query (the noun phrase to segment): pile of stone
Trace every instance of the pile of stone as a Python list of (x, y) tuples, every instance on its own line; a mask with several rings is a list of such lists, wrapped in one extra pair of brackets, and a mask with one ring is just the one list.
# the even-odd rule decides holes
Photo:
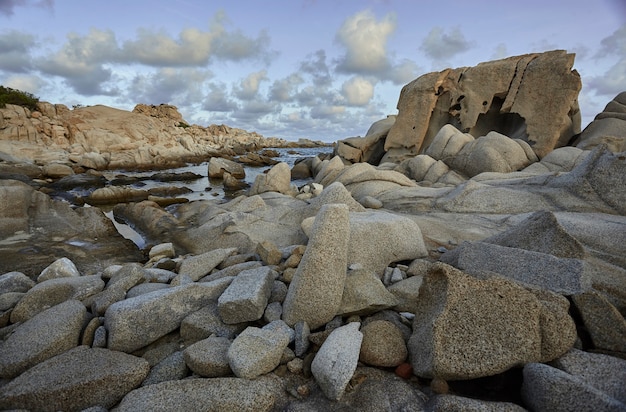
[[(577, 146), (561, 146), (576, 119), (574, 100), (561, 96), (565, 107), (545, 143), (536, 143), (536, 127), (542, 120), (526, 110), (533, 89), (528, 82), (546, 72), (542, 62), (551, 61), (557, 80), (576, 86), (576, 75), (554, 62), (569, 62), (569, 55), (558, 52), (503, 60), (495, 66), (512, 76), (481, 93), (468, 91), (469, 79), (485, 79), (485, 65), (436, 75), (438, 88), (420, 78), (402, 91), (437, 116), (412, 115), (428, 122), (426, 138), (407, 140), (404, 149), (381, 143), (403, 114), (373, 124), (355, 164), (341, 154), (330, 159), (313, 158), (301, 164), (314, 180), (300, 189), (291, 184), (292, 169), (280, 162), (256, 179), (247, 194), (225, 201), (214, 199), (191, 202), (168, 208), (147, 200), (116, 205), (112, 212), (153, 241), (146, 257), (121, 254), (128, 246), (96, 208), (73, 209), (18, 181), (0, 180), (1, 247), (15, 256), (0, 276), (0, 409), (61, 410), (315, 410), (404, 411), (493, 410), (519, 411), (626, 410), (626, 184), (626, 155), (621, 149), (626, 138), (624, 94), (620, 94), (592, 124), (575, 139)], [(214, 172), (237, 176), (236, 165), (215, 160)], [(501, 127), (525, 123), (526, 131), (507, 137)], [(497, 121), (484, 137), (469, 133), (491, 127), (479, 113)], [(119, 247), (117, 256), (98, 249), (99, 242)], [(438, 124), (444, 111), (465, 120)], [(465, 98), (451, 92), (450, 84), (463, 86)], [(416, 93), (424, 83), (434, 100)], [(365, 163), (366, 154), (381, 161)], [(490, 92), (503, 102), (485, 98)]]

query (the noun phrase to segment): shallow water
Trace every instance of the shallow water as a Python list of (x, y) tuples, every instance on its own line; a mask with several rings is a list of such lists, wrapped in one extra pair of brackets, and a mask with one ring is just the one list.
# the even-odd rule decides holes
[[(188, 188), (192, 192), (179, 195), (177, 197), (188, 199), (188, 201), (217, 198), (223, 198), (229, 194), (224, 192), (222, 179), (208, 179), (208, 161), (200, 164), (192, 164), (182, 167), (162, 170), (158, 170), (159, 173), (171, 173), (180, 174), (189, 172), (202, 176), (198, 179), (185, 181), (171, 181), (143, 180), (130, 186), (137, 189), (149, 190), (154, 188), (169, 187)], [(321, 153), (332, 153), (333, 147), (317, 147), (315, 148), (280, 148), (274, 149), (281, 155), (273, 159), (287, 163), (291, 168), (299, 158), (312, 157)], [(157, 171), (144, 171), (138, 172), (132, 171), (110, 170), (102, 174), (110, 181), (121, 175), (129, 177), (145, 178), (153, 175)], [(251, 186), (258, 175), (271, 168), (271, 166), (253, 167), (244, 165), (246, 176), (244, 181)], [(300, 186), (309, 182), (309, 180), (293, 180), (292, 185)]]

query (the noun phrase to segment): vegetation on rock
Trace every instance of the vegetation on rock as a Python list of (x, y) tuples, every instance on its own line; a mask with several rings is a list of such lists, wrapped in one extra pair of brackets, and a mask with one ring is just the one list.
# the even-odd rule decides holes
[(27, 108), (32, 111), (37, 110), (37, 103), (39, 102), (39, 98), (30, 93), (14, 89), (0, 85), (0, 108), (4, 108), (6, 104), (10, 104), (22, 106)]

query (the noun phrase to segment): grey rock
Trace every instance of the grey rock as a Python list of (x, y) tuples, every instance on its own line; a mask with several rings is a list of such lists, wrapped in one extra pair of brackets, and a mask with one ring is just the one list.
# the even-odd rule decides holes
[(218, 300), (218, 308), (220, 316), (225, 323), (230, 324), (235, 324), (244, 322), (257, 320), (262, 317), (267, 305), (273, 283), (277, 275), (268, 265), (258, 268), (243, 271), (236, 276), (228, 287), (221, 295)]
[(196, 256), (187, 257), (182, 262), (178, 272), (181, 275), (189, 275), (193, 281), (197, 281), (208, 274), (222, 262), (225, 258), (233, 254), (238, 250), (235, 248), (226, 248), (224, 249), (215, 249)]
[(350, 235), (350, 230), (348, 206), (341, 204), (331, 204), (323, 206), (315, 219), (306, 251), (290, 285), (283, 306), (283, 319), (287, 324), (292, 325), (301, 320), (306, 321), (313, 330), (334, 318), (341, 303), (343, 288), (345, 282), (347, 265), (347, 253)]
[(234, 161), (220, 157), (213, 157), (209, 160), (208, 169), (208, 176), (212, 178), (222, 178), (225, 172), (229, 173), (229, 174), (238, 179), (242, 179), (245, 178), (245, 171), (242, 165)]
[(230, 283), (232, 279), (224, 279), (205, 283), (192, 283), (142, 295), (115, 303), (108, 308), (105, 314), (105, 325), (108, 331), (108, 349), (126, 352), (131, 352), (149, 344), (179, 327), (183, 319), (190, 314), (215, 301)]
[(603, 295), (596, 291), (591, 291), (585, 293), (573, 295), (571, 297), (578, 311), (596, 349), (600, 349), (626, 353), (626, 321), (619, 312)]
[[(552, 360), (564, 353), (573, 346), (576, 337), (574, 321), (567, 315), (568, 305), (566, 299), (552, 295), (541, 300), (536, 295), (513, 282), (501, 277), (493, 277), (480, 280), (442, 263), (436, 263), (425, 278), (416, 309), (412, 335), (407, 346), (416, 376), (431, 378), (436, 377), (447, 380), (469, 379), (498, 374), (514, 366), (531, 362)], [(556, 315), (550, 313), (554, 311), (562, 312)]]
[[(486, 271), (494, 272), (513, 280), (526, 284), (534, 285), (558, 293), (569, 295), (586, 291), (591, 288), (591, 281), (584, 261), (579, 259), (560, 258), (547, 254), (517, 248), (500, 246), (482, 242), (472, 242), (461, 245), (454, 251), (457, 255), (456, 266), (467, 273), (476, 274)], [(445, 262), (449, 259), (444, 256), (440, 259)]]
[(415, 313), (417, 302), (419, 298), (419, 292), (423, 282), (423, 276), (417, 275), (419, 276), (412, 276), (393, 284), (388, 287), (388, 291), (395, 296), (399, 303), (393, 308), (400, 312), (406, 312)]
[(623, 383), (626, 382), (626, 360), (602, 354), (585, 352), (577, 349), (573, 349), (568, 352), (553, 362), (552, 366), (562, 370), (567, 373), (581, 379), (591, 386), (611, 396), (621, 402), (626, 404), (626, 388)]
[(75, 265), (70, 259), (64, 257), (59, 259), (58, 259), (43, 270), (37, 278), (38, 283), (51, 279), (66, 277), (77, 277), (81, 275)]
[(360, 322), (353, 322), (344, 326), (334, 329), (323, 344), (317, 353), (311, 365), (311, 371), (316, 381), (326, 396), (332, 400), (337, 400), (341, 398), (345, 390), (357, 367), (363, 335), (359, 332)]
[(534, 213), (522, 222), (507, 230), (499, 234), (483, 240), (483, 242), (514, 248), (523, 249), (553, 255), (557, 257), (566, 258), (584, 259), (586, 255), (584, 247), (579, 241), (566, 231), (564, 227), (559, 223), (555, 215), (551, 211), (543, 210)]
[(263, 316), (263, 320), (268, 323), (281, 319), (282, 311), (282, 306), (280, 302), (274, 302), (267, 305), (264, 312)]
[[(199, 282), (204, 282), (211, 281), (226, 277), (231, 277), (236, 276), (240, 273), (245, 270), (257, 268), (263, 266), (262, 262), (258, 261), (246, 261), (231, 265), (219, 270), (212, 273), (200, 279)], [(236, 255), (231, 257), (237, 257), (242, 255)], [(229, 260), (227, 258), (225, 261)]]
[(35, 285), (35, 282), (23, 273), (14, 271), (6, 273), (0, 276), (0, 294), (11, 292), (26, 292)]
[(267, 192), (276, 192), (284, 194), (291, 194), (292, 190), (291, 185), (291, 171), (289, 166), (287, 163), (281, 162), (272, 167), (267, 174), (261, 174), (257, 175), (253, 184), (249, 191), (249, 196), (260, 194)]
[(501, 402), (487, 401), (475, 399), (449, 394), (438, 395), (430, 399), (426, 407), (427, 412), (524, 412), (526, 409), (516, 404), (508, 402)]
[(133, 298), (137, 296), (152, 292), (169, 288), (169, 284), (159, 283), (142, 283), (137, 285), (136, 285), (129, 289), (126, 293), (125, 298)]
[(289, 332), (285, 329), (290, 329), (268, 327), (270, 324), (261, 329), (254, 327), (249, 327), (237, 336), (228, 349), (228, 354), (229, 364), (232, 370), (237, 377), (242, 378), (252, 379), (272, 371), (279, 365), (284, 351), (291, 339)]
[(103, 289), (105, 285), (103, 280), (98, 275), (92, 276), (68, 277), (47, 280), (38, 284), (29, 290), (12, 311), (11, 318), (12, 323), (22, 322), (27, 320), (46, 309), (70, 299), (82, 300), (99, 292)]
[(626, 411), (626, 405), (605, 393), (588, 384), (584, 380), (553, 367), (538, 363), (528, 363), (523, 370), (523, 383), (521, 392), (524, 402), (531, 410), (560, 412), (567, 411)]
[(117, 404), (123, 396), (142, 382), (149, 372), (149, 366), (145, 360), (124, 353), (102, 349), (92, 349), (84, 346), (80, 346), (43, 362), (31, 368), (4, 386), (0, 390), (0, 409), (25, 409), (45, 411), (80, 410), (94, 406), (110, 408)]
[(86, 309), (81, 302), (74, 300), (69, 300), (46, 310), (36, 315), (16, 328), (3, 344), (0, 354), (0, 378), (13, 378), (33, 366), (79, 345), (79, 338), (86, 315)]
[(273, 283), (271, 293), (268, 302), (271, 303), (277, 302), (282, 304), (283, 303), (288, 291), (288, 286), (283, 282), (279, 280), (275, 280)]
[(0, 294), (0, 311), (6, 311), (13, 308), (25, 295), (25, 293), (19, 292), (9, 292)]
[(230, 340), (224, 337), (211, 336), (195, 343), (186, 348), (183, 353), (186, 364), (193, 372), (200, 376), (212, 378), (228, 376), (232, 374), (228, 357), (228, 351), (231, 344)]
[(359, 200), (359, 203), (365, 207), (371, 209), (379, 209), (383, 207), (383, 202), (376, 198), (372, 196), (365, 196)]
[(180, 330), (181, 338), (188, 344), (194, 343), (214, 335), (218, 337), (224, 337), (232, 340), (237, 334), (244, 330), (247, 325), (246, 323), (230, 325), (223, 322), (219, 315), (217, 303), (208, 303), (208, 305), (184, 318), (181, 324)]
[(107, 331), (104, 325), (98, 327), (95, 331), (93, 340), (92, 347), (97, 348), (106, 348), (107, 344)]
[(295, 355), (298, 357), (303, 357), (306, 353), (309, 347), (310, 343), (309, 341), (310, 329), (307, 323), (303, 321), (299, 321), (294, 325), (295, 337)]
[(394, 411), (413, 412), (425, 412), (426, 395), (420, 391), (416, 385), (397, 376), (393, 373), (370, 367), (358, 367), (354, 373), (354, 377), (350, 383), (350, 390), (346, 390), (339, 400), (329, 400), (317, 385), (309, 385), (310, 393), (307, 397), (296, 399), (290, 397), (288, 406), (284, 410), (295, 412), (321, 411), (338, 412), (352, 411), (367, 412)]
[(250, 380), (235, 378), (214, 378), (212, 379), (187, 379), (179, 381), (171, 381), (143, 387), (128, 393), (120, 403), (116, 410), (120, 412), (151, 411), (183, 410), (188, 411), (204, 410), (209, 411), (226, 411), (259, 412), (272, 410), (283, 390), (281, 384), (275, 380), (265, 379)]
[(153, 367), (151, 369), (147, 377), (141, 384), (141, 386), (153, 385), (162, 382), (173, 380), (179, 380), (185, 378), (189, 371), (184, 359), (182, 351), (177, 351), (170, 355)]
[(174, 258), (176, 255), (175, 248), (171, 242), (165, 242), (167, 243), (162, 243), (154, 246), (150, 249), (149, 254), (149, 260), (158, 259), (163, 257), (170, 258)]
[(170, 270), (155, 268), (145, 268), (144, 273), (145, 281), (148, 282), (164, 283), (168, 283), (178, 275)]
[(593, 121), (584, 129), (575, 143), (578, 147), (587, 150), (601, 144), (607, 145), (611, 151), (618, 153), (626, 150), (626, 134), (623, 132), (626, 124), (626, 94), (622, 91), (613, 100), (608, 103), (603, 111), (597, 115)]
[(126, 294), (128, 290), (143, 280), (145, 274), (143, 268), (138, 264), (129, 264), (123, 266), (108, 282), (105, 289), (92, 297), (92, 302), (91, 307), (92, 311), (95, 315), (102, 316), (110, 305), (126, 298)]
[(340, 315), (365, 315), (393, 307), (399, 303), (398, 299), (391, 293), (387, 290), (379, 278), (372, 272), (366, 269), (358, 269), (348, 271), (345, 282), (341, 304), (337, 312)]

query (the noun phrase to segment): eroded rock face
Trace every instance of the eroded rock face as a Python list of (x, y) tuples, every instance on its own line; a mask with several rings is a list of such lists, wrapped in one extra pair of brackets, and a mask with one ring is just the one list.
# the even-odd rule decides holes
[(578, 138), (575, 143), (578, 148), (585, 150), (589, 150), (598, 145), (606, 144), (612, 152), (621, 152), (626, 150), (626, 91), (619, 94), (611, 101), (606, 106), (604, 110), (595, 117), (594, 121), (589, 124), (583, 131)]
[(574, 55), (561, 50), (528, 54), (484, 63), (468, 68), (447, 69), (438, 73), (428, 73), (403, 87), (398, 104), (399, 114), (386, 139), (385, 150), (407, 149), (415, 154), (423, 152), (443, 125), (450, 123), (476, 137), (484, 135), (493, 129), (512, 138), (520, 138), (528, 142), (539, 157), (543, 157), (554, 148), (563, 145), (580, 130), (580, 117), (577, 100), (577, 95), (581, 88), (581, 80), (577, 72), (571, 69), (574, 61)]

